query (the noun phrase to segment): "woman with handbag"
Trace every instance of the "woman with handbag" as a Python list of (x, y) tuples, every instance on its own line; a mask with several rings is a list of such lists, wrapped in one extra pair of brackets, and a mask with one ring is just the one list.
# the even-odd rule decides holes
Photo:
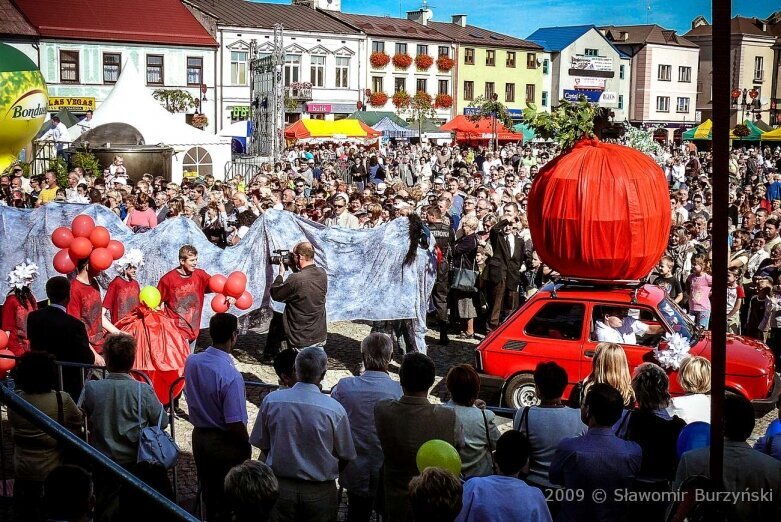
[(462, 324), (462, 330), (459, 339), (474, 339), (474, 318), (478, 317), (475, 301), (477, 297), (477, 281), (478, 271), (476, 265), (476, 257), (478, 249), (478, 241), (476, 233), (479, 221), (476, 216), (467, 216), (461, 221), (462, 235), (455, 241), (453, 249), (453, 274), (451, 286), (453, 301), (456, 307), (456, 313)]
[[(130, 374), (136, 356), (136, 343), (134, 338), (125, 334), (109, 335), (104, 344), (103, 353), (109, 372), (104, 379), (86, 382), (79, 404), (88, 417), (90, 428), (89, 444), (109, 458), (143, 480), (169, 498), (173, 497), (165, 466), (151, 464), (140, 459), (144, 454), (139, 452), (141, 437), (148, 429), (156, 427), (163, 429), (168, 425), (168, 419), (152, 387), (147, 384), (136, 381)], [(96, 480), (96, 520), (101, 521), (123, 520), (132, 513), (145, 512), (139, 504), (142, 500), (124, 490), (113, 480), (107, 477), (103, 480)]]

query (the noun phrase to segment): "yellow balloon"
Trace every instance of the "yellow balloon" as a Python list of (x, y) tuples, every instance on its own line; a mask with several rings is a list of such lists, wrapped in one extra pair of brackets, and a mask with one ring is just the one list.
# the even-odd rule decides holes
[(156, 287), (150, 285), (145, 287), (141, 289), (139, 296), (140, 302), (144, 304), (150, 308), (155, 309), (160, 305), (161, 301), (161, 295), (159, 291)]
[(2, 171), (15, 161), (19, 152), (39, 131), (47, 115), (48, 93), (46, 84), (41, 73), (33, 62), (24, 53), (13, 47), (0, 43), (0, 171)]

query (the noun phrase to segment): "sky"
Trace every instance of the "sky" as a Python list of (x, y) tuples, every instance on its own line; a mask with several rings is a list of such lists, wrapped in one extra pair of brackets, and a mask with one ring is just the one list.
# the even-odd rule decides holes
[[(538, 28), (567, 25), (626, 25), (655, 23), (669, 29), (676, 29), (680, 35), (688, 31), (692, 20), (701, 14), (711, 21), (711, 2), (707, 0), (493, 0), (478, 2), (471, 0), (429, 0), (429, 5), (434, 14), (434, 20), (448, 22), (452, 14), (467, 14), (467, 23), (522, 38), (527, 37)], [(342, 0), (342, 12), (392, 16), (406, 16), (407, 11), (418, 9), (422, 0)], [(733, 15), (764, 18), (774, 11), (781, 9), (779, 0), (733, 0)], [(278, 3), (288, 3), (283, 0)]]

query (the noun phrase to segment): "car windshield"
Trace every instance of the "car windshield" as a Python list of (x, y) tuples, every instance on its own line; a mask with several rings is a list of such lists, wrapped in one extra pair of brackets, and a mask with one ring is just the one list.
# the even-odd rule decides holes
[(666, 297), (658, 304), (658, 309), (668, 326), (672, 328), (673, 332), (679, 334), (691, 343), (696, 336), (697, 328), (686, 313), (673, 301)]

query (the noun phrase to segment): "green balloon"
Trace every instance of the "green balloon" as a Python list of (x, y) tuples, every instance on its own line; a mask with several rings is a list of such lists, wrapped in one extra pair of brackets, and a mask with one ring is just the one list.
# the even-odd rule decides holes
[(452, 445), (445, 441), (437, 439), (433, 439), (423, 444), (419, 449), (416, 456), (416, 462), (418, 470), (422, 472), (429, 467), (434, 467), (446, 469), (458, 477), (461, 471), (461, 460), (457, 451)]
[(146, 286), (140, 291), (139, 298), (140, 302), (152, 309), (156, 309), (160, 305), (161, 299), (161, 295), (159, 291), (156, 287), (152, 286)]

